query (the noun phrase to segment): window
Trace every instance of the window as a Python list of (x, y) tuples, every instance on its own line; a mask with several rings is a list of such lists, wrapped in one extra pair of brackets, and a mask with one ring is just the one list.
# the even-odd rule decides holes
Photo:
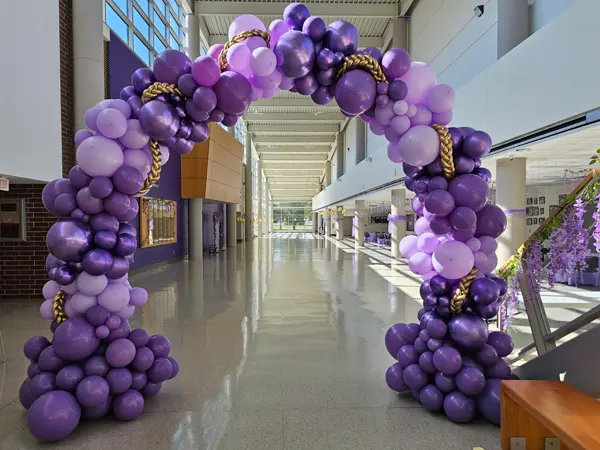
[(134, 36), (134, 42), (133, 49), (134, 51), (146, 65), (150, 66), (150, 57), (151, 53), (149, 48), (136, 36)]
[(180, 12), (180, 8), (179, 5), (176, 0), (170, 0), (170, 5), (174, 12), (175, 12), (176, 16), (179, 16)]
[[(150, 27), (149, 25), (143, 17), (135, 10), (134, 9), (133, 16), (133, 23), (136, 29), (147, 39), (149, 39), (150, 35)], [(134, 42), (134, 47), (135, 45), (135, 40)]]
[(128, 36), (129, 28), (127, 24), (111, 6), (107, 2), (106, 7), (106, 23), (125, 43), (129, 43)]
[(166, 10), (166, 4), (164, 0), (155, 0), (155, 4), (160, 11), (162, 12), (163, 16), (167, 17)]
[(155, 51), (159, 54), (165, 51), (166, 49), (165, 45), (164, 44), (156, 34), (154, 36), (154, 47)]
[(167, 29), (166, 25), (156, 12), (154, 14), (154, 18), (153, 22), (155, 27), (161, 35), (165, 38), (167, 38), (167, 34), (166, 29)]
[(2, 199), (0, 202), (0, 241), (25, 241), (25, 203), (24, 199)]
[(140, 210), (140, 247), (144, 248), (162, 245), (171, 244), (177, 242), (177, 201), (169, 200), (159, 198), (141, 197), (140, 201), (141, 205)]
[(128, 9), (127, 6), (127, 0), (113, 0), (113, 4), (114, 2), (118, 8), (124, 13), (127, 14)]
[(149, 12), (149, 4), (148, 0), (134, 0), (147, 15)]
[(171, 14), (169, 14), (169, 22), (171, 29), (176, 33), (173, 33), (177, 36), (181, 35), (180, 34), (180, 27), (177, 21), (173, 15)]
[[(200, 45), (200, 56), (205, 56), (207, 53), (207, 51), (202, 42), (201, 40)], [(187, 40), (184, 41), (187, 42)], [(187, 39), (187, 36), (186, 37)]]
[(180, 50), (180, 46), (173, 34), (170, 34), (170, 47), (177, 50)]

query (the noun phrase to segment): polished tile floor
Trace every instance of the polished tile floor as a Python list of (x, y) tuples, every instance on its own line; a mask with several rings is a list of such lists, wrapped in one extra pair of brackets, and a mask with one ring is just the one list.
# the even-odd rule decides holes
[[(397, 396), (386, 387), (383, 375), (391, 361), (382, 344), (386, 327), (395, 322), (413, 319), (418, 309), (418, 281), (411, 277), (405, 264), (390, 264), (390, 258), (373, 248), (357, 252), (348, 245), (302, 233), (280, 233), (198, 261), (171, 264), (132, 276), (132, 282), (151, 291), (150, 302), (133, 318), (134, 325), (167, 335), (182, 368), (178, 377), (167, 383), (160, 395), (147, 402), (144, 417), (132, 423), (120, 423), (110, 419), (81, 424), (73, 435), (55, 447), (64, 450), (85, 448), (90, 450), (127, 449), (357, 449), (444, 450), (498, 449), (498, 429), (481, 421), (461, 427), (420, 408), (410, 396)], [(21, 354), (22, 343), (31, 335), (46, 333), (46, 324), (37, 316), (38, 305), (27, 303), (1, 303), (0, 324), (8, 361), (0, 367), (0, 450), (51, 448), (37, 443), (27, 431), (24, 412), (16, 396), (28, 365)]]

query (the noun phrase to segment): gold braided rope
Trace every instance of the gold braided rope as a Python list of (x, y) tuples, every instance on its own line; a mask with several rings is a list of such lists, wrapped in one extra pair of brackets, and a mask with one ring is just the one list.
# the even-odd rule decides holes
[(60, 289), (55, 296), (52, 302), (52, 311), (55, 322), (59, 325), (64, 321), (68, 319), (67, 315), (64, 311), (64, 306), (67, 295), (68, 294)]
[[(138, 193), (138, 194), (143, 195), (149, 191), (160, 178), (162, 158), (158, 141), (151, 139), (150, 142), (150, 149), (152, 156), (152, 162), (149, 176), (145, 179), (144, 184)], [(146, 103), (156, 98), (157, 96), (165, 94), (177, 95), (181, 96), (182, 94), (176, 86), (166, 83), (155, 82), (142, 93), (142, 103)]]
[(355, 54), (350, 56), (345, 57), (337, 73), (337, 79), (341, 78), (342, 75), (351, 70), (360, 69), (369, 71), (373, 77), (378, 82), (383, 82), (388, 83), (388, 80), (376, 59), (369, 55), (361, 54)]
[(227, 58), (227, 52), (231, 46), (235, 44), (240, 43), (249, 38), (257, 36), (262, 38), (266, 41), (266, 46), (269, 47), (270, 41), (270, 36), (268, 32), (256, 29), (251, 30), (243, 32), (237, 35), (233, 38), (227, 42), (225, 44), (219, 55), (218, 60), (219, 65), (222, 72), (227, 70), (228, 63)]
[(456, 293), (450, 302), (450, 309), (453, 315), (460, 315), (462, 311), (462, 305), (466, 299), (469, 292), (470, 287), (475, 278), (478, 270), (474, 267), (466, 276), (462, 278), (459, 284), (458, 289)]
[(438, 134), (440, 141), (440, 152), (441, 160), (444, 176), (447, 180), (454, 178), (455, 174), (455, 168), (453, 158), (453, 152), (451, 136), (448, 130), (445, 126), (435, 124), (431, 126)]

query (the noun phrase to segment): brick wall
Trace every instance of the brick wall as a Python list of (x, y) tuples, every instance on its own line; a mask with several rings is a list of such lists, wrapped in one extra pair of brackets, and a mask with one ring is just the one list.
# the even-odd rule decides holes
[[(45, 241), (46, 234), (51, 225), (58, 219), (46, 211), (42, 203), (41, 196), (44, 185), (34, 184), (11, 184), (9, 192), (0, 192), (0, 198), (25, 198), (26, 242), (0, 242), (0, 298), (41, 298), (41, 290), (47, 279), (45, 264), (47, 253)], [(62, 146), (62, 169), (64, 177), (68, 176), (69, 171), (75, 163), (74, 129), (75, 125), (74, 108), (74, 80), (72, 0), (57, 0), (59, 5), (60, 60), (61, 74), (61, 124)]]

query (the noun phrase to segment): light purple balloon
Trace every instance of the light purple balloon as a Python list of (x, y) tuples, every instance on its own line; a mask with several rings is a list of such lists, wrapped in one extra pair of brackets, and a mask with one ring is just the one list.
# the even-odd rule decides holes
[(417, 245), (418, 237), (413, 235), (408, 235), (403, 238), (400, 243), (400, 252), (404, 258), (408, 259), (412, 256), (419, 251)]
[(410, 118), (410, 122), (412, 126), (419, 125), (428, 125), (432, 123), (432, 114), (430, 110), (424, 105), (418, 104), (416, 107), (416, 111), (415, 115)]
[(440, 150), (440, 145), (439, 138), (435, 130), (429, 126), (419, 125), (411, 128), (400, 138), (399, 145), (399, 150), (402, 157), (407, 164), (414, 166), (423, 166), (431, 163), (439, 156)]
[(432, 260), (431, 255), (423, 252), (417, 252), (410, 257), (409, 262), (409, 267), (412, 272), (421, 275), (429, 272), (433, 270)]
[(135, 119), (128, 120), (128, 125), (127, 132), (119, 140), (123, 146), (127, 148), (134, 149), (140, 149), (147, 145), (149, 141), (149, 137), (143, 130), (139, 122), (139, 120)]
[(412, 62), (407, 73), (400, 78), (401, 80), (405, 82), (408, 88), (408, 93), (404, 100), (410, 103), (416, 104), (426, 99), (426, 97), (429, 91), (436, 83), (436, 76), (434, 71), (426, 63), (420, 62)]
[(89, 137), (93, 136), (94, 134), (91, 130), (85, 129), (81, 129), (76, 132), (75, 137), (75, 145), (78, 146), (86, 139)]
[(137, 288), (133, 288), (130, 292), (130, 304), (134, 306), (142, 306), (147, 302), (148, 298), (148, 294), (146, 290), (142, 288), (136, 287)]
[(191, 70), (191, 74), (196, 82), (200, 85), (208, 87), (212, 87), (218, 81), (220, 74), (220, 69), (216, 60), (207, 55), (206, 55), (198, 58), (192, 63)]
[(102, 136), (92, 136), (83, 141), (79, 146), (76, 154), (77, 162), (86, 173), (91, 176), (112, 176), (118, 168), (122, 166), (124, 157), (120, 146), (114, 141)]
[(98, 294), (98, 304), (103, 307), (112, 312), (117, 312), (128, 306), (130, 298), (129, 291), (126, 286), (119, 284), (108, 284), (102, 293)]
[(474, 263), (474, 257), (472, 252), (466, 244), (456, 241), (446, 241), (441, 243), (433, 255), (432, 261), (435, 269), (439, 274), (448, 279), (452, 280), (459, 279), (467, 275), (473, 267)]
[(89, 296), (94, 296), (98, 295), (107, 287), (108, 283), (107, 277), (103, 275), (97, 276), (90, 275), (86, 272), (82, 272), (77, 279), (77, 286), (79, 291), (83, 294)]
[(498, 245), (495, 239), (489, 236), (482, 236), (478, 238), (480, 242), (480, 246), (479, 250), (484, 253), (490, 253), (495, 252), (498, 246)]
[(433, 113), (446, 113), (452, 106), (455, 99), (455, 92), (451, 86), (445, 84), (441, 84), (433, 87), (428, 91), (426, 105)]
[[(97, 120), (98, 131), (107, 138), (116, 139), (121, 137), (126, 133), (128, 124), (126, 116), (120, 111), (114, 108), (107, 108), (99, 113)], [(130, 106), (126, 104), (128, 108)]]
[(232, 39), (240, 33), (257, 29), (262, 31), (266, 31), (266, 27), (259, 18), (253, 15), (249, 14), (244, 14), (236, 17), (232, 22), (229, 27), (228, 31), (228, 35), (229, 39)]
[(417, 244), (418, 248), (423, 252), (428, 254), (432, 254), (436, 250), (439, 245), (438, 237), (434, 234), (425, 232), (418, 237)]

